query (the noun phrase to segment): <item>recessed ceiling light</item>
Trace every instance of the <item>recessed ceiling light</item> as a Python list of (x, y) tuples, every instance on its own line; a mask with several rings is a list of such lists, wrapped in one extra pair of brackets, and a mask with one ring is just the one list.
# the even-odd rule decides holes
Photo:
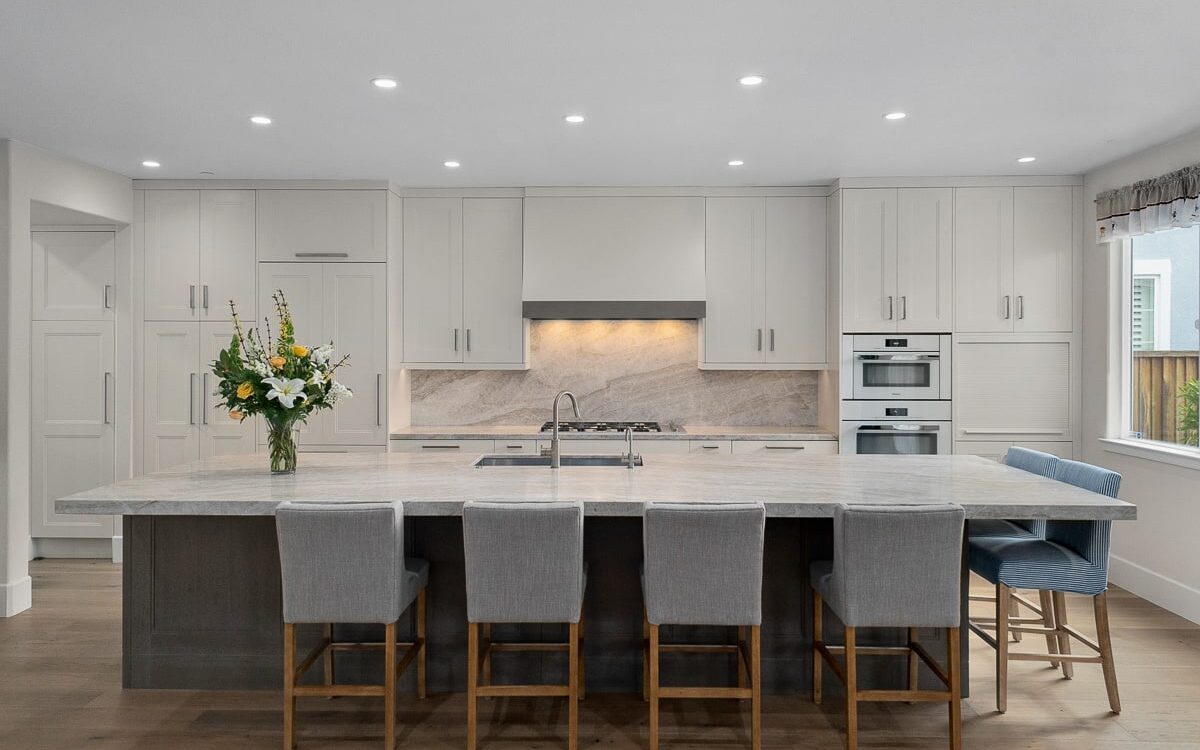
[(451, 160), (443, 163), (444, 167), (449, 168), (457, 168), (461, 166), (460, 162)]
[(270, 117), (263, 115), (256, 115), (249, 118), (251, 123), (258, 125), (269, 125), (272, 123), (272, 119)]
[(585, 117), (580, 114), (570, 114), (563, 117), (564, 121), (568, 123), (575, 124), (581, 123), (585, 121)]
[(896, 111), (898, 112), (894, 112), (888, 113), (884, 115), (885, 119), (894, 121), (899, 120), (905, 119), (908, 115), (904, 112)]
[(375, 87), (383, 89), (393, 89), (397, 87), (398, 83), (395, 79), (388, 77), (378, 77), (372, 79), (372, 83)]
[(150, 168), (158, 168), (162, 165), (158, 161), (150, 160), (145, 160), (141, 162), (143, 167)]
[(731, 160), (728, 162), (728, 166), (733, 167), (739, 167), (744, 165), (744, 161), (739, 159), (735, 160)]
[(739, 84), (743, 86), (750, 87), (761, 85), (765, 80), (764, 76), (756, 74), (749, 75), (746, 75), (738, 79)]
[(1032, 156), (1024, 156), (1017, 159), (1017, 163), (1030, 163), (1036, 161), (1036, 157)]

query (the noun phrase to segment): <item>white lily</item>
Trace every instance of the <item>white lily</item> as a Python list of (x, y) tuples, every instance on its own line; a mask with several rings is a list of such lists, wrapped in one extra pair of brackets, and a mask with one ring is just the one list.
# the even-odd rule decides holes
[(304, 392), (305, 383), (304, 379), (282, 379), (274, 377), (265, 378), (262, 382), (271, 387), (266, 395), (268, 399), (276, 399), (285, 408), (289, 409), (293, 408), (297, 398), (306, 400), (307, 396)]

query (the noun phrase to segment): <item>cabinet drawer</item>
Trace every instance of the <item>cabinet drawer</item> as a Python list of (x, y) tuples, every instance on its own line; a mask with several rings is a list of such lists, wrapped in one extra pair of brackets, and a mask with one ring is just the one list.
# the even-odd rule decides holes
[(494, 440), (476, 439), (454, 440), (440, 440), (394, 439), (389, 442), (391, 443), (391, 452), (457, 453), (480, 454), (493, 452), (495, 448)]
[[(300, 445), (297, 449), (297, 453), (302, 454), (332, 454), (355, 453), (382, 453), (386, 452), (385, 446), (379, 445)], [(260, 447), (260, 452), (266, 452), (266, 447)]]
[(727, 440), (691, 440), (689, 443), (689, 452), (694, 453), (719, 454), (730, 454), (732, 451), (731, 442)]
[(538, 452), (538, 442), (535, 440), (514, 440), (496, 439), (493, 450), (497, 453), (524, 454), (534, 454)]
[(386, 261), (387, 219), (386, 190), (258, 190), (257, 195), (257, 252), (259, 261)]
[(822, 441), (802, 441), (780, 440), (763, 441), (751, 440), (735, 440), (731, 442), (732, 453), (737, 454), (757, 453), (772, 454), (805, 454), (832, 455), (837, 453), (837, 441), (830, 440)]

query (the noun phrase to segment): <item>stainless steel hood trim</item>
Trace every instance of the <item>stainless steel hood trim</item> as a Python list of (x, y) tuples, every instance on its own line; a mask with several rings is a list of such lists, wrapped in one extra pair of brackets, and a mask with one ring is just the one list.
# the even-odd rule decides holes
[(706, 301), (524, 301), (522, 305), (522, 317), (533, 319), (565, 319), (582, 320), (605, 319), (698, 319), (706, 316)]

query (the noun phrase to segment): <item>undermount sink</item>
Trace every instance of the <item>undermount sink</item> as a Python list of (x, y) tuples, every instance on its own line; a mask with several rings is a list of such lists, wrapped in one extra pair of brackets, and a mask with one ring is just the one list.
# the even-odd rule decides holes
[[(477, 468), (492, 467), (539, 467), (548, 468), (551, 463), (550, 455), (516, 454), (500, 454), (498, 455), (482, 455), (472, 465)], [(562, 467), (628, 467), (628, 458), (620, 455), (561, 455), (560, 462)], [(634, 466), (643, 466), (643, 458), (639, 455), (634, 455)]]

